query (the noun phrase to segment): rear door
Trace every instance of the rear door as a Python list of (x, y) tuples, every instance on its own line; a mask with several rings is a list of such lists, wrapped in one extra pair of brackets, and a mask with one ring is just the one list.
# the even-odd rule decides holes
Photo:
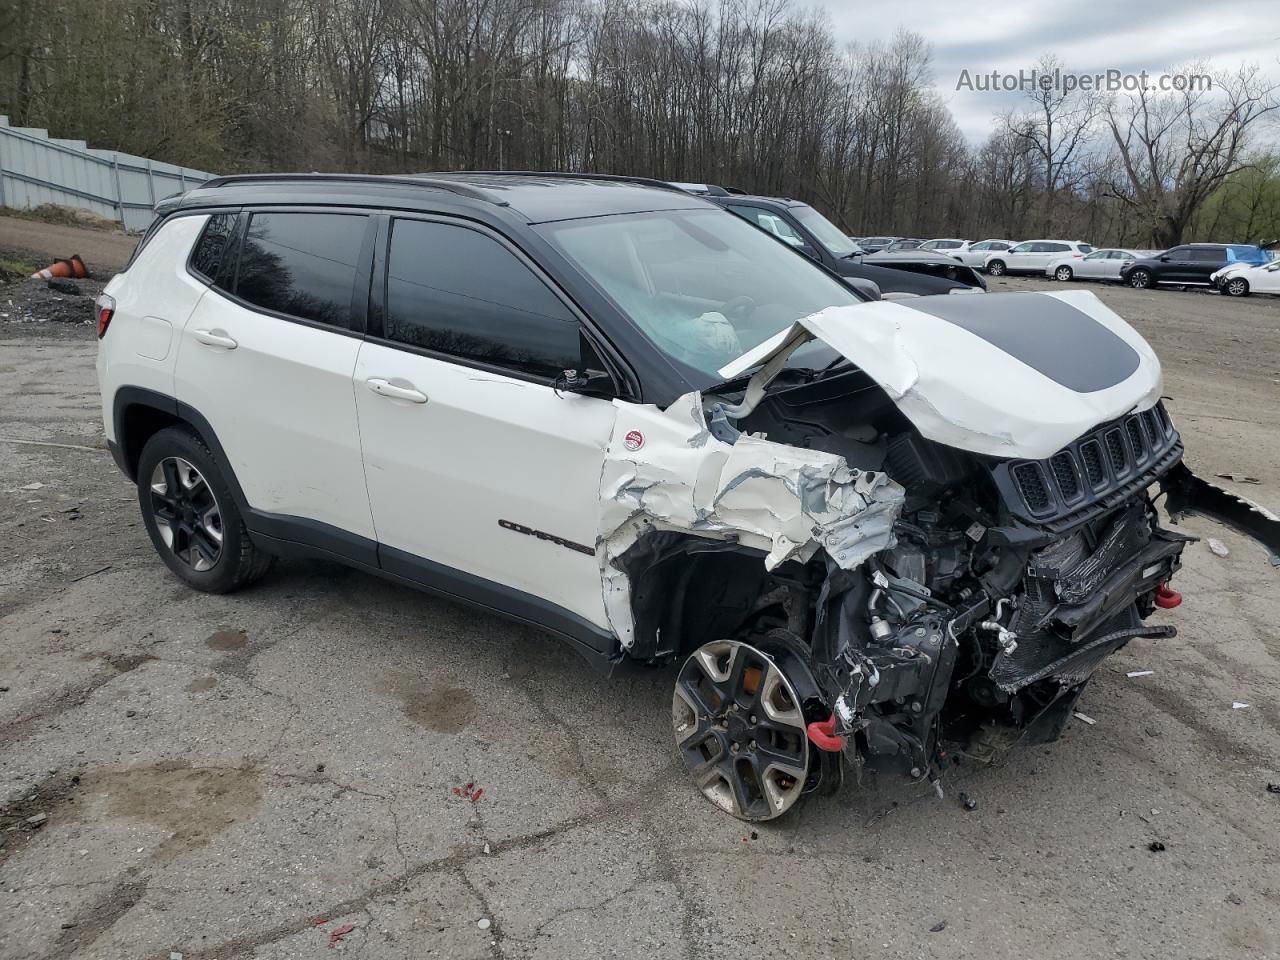
[(1198, 248), (1192, 247), (1190, 253), (1187, 279), (1192, 282), (1205, 284), (1209, 284), (1211, 275), (1218, 270), (1226, 266), (1227, 260), (1225, 248)]
[(574, 312), (526, 258), (505, 239), (476, 225), (436, 218), (395, 217), (387, 223), (385, 282), (376, 283), (369, 334), (355, 368), (355, 391), (368, 487), (384, 570), (484, 602), (500, 596), (505, 609), (536, 611), (528, 617), (546, 623), (564, 611), (597, 627), (605, 626), (600, 574), (594, 552), (604, 451), (616, 413), (612, 401), (555, 390), (555, 379), (567, 369), (583, 370), (600, 362), (583, 354), (582, 326)]
[[(372, 252), (371, 218), (361, 213), (273, 208), (245, 212), (228, 253), (229, 265), (192, 314), (181, 333), (176, 368), (176, 396), (209, 421), (254, 515), (249, 524), (267, 533), (332, 546), (334, 537), (366, 550), (362, 558), (373, 561), (373, 529), (365, 486), (351, 381), (359, 348), (367, 305), (368, 267), (361, 267)], [(304, 526), (310, 533), (294, 536)]]

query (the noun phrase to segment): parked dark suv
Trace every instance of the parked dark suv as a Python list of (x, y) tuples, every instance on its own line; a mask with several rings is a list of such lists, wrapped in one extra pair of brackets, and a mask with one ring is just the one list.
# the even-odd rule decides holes
[(1241, 262), (1257, 265), (1267, 262), (1267, 256), (1256, 245), (1192, 243), (1177, 246), (1151, 257), (1135, 260), (1121, 268), (1120, 275), (1121, 281), (1135, 288), (1144, 289), (1160, 283), (1210, 285), (1212, 274), (1228, 265)]
[(874, 281), (884, 293), (906, 293), (918, 295), (946, 294), (956, 290), (985, 289), (985, 281), (972, 269), (945, 255), (922, 252), (913, 257), (901, 256), (882, 262), (867, 262), (861, 259), (867, 248), (857, 244), (812, 206), (793, 199), (731, 194), (711, 193), (706, 198), (798, 249), (840, 276)]

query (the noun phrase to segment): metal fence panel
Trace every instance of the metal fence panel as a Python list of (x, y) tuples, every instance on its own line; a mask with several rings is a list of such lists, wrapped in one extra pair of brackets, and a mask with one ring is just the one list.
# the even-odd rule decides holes
[(0, 116), (0, 207), (31, 208), (45, 204), (57, 204), (86, 210), (120, 223), (127, 231), (143, 232), (153, 219), (153, 206), (159, 199), (188, 190), (216, 175), (124, 153), (90, 148), (84, 141), (52, 138), (45, 129), (12, 127), (6, 116)]

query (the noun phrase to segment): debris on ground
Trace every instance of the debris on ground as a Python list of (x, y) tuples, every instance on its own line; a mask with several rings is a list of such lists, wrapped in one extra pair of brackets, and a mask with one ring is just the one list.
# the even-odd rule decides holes
[(939, 933), (945, 930), (947, 924), (947, 920), (942, 920), (930, 928), (930, 932), (935, 933)]
[(343, 938), (355, 930), (355, 924), (346, 924), (331, 931), (330, 930), (328, 947), (334, 948)]
[(1243, 702), (1236, 701), (1232, 703), (1232, 708), (1236, 710), (1249, 708), (1250, 704)]
[(1229, 894), (1225, 899), (1226, 901), (1236, 905), (1240, 905), (1243, 903), (1243, 899), (1237, 894), (1233, 892)]
[(1266, 786), (1267, 792), (1275, 794), (1280, 794), (1280, 783), (1272, 783), (1268, 782)]
[(474, 803), (479, 800), (483, 792), (483, 788), (477, 788), (473, 782), (469, 782), (463, 788), (456, 787), (452, 788), (452, 792), (455, 796), (459, 796)]
[(1221, 473), (1216, 475), (1218, 478), (1230, 480), (1237, 483), (1256, 484), (1262, 484), (1260, 479), (1244, 475), (1232, 473)]
[(1227, 546), (1219, 539), (1211, 537), (1207, 539), (1207, 545), (1212, 553), (1219, 557), (1226, 557), (1230, 554)]
[(42, 482), (31, 482), (20, 487), (21, 490), (32, 491), (42, 489), (44, 485)]
[(965, 792), (958, 793), (958, 801), (964, 810), (970, 812), (976, 810), (978, 805), (976, 800), (972, 798)]
[(94, 311), (95, 300), (106, 284), (92, 279), (71, 281), (54, 279), (60, 284), (56, 289), (44, 280), (28, 279), (0, 286), (0, 320), (12, 323), (47, 323), (90, 324), (95, 322)]
[(1096, 720), (1076, 710), (1073, 714), (1075, 718), (1091, 726), (1096, 724)]
[(1153, 670), (1141, 670), (1137, 671), (1131, 671), (1127, 673), (1127, 678), (1134, 678), (1152, 675), (1156, 672)]
[(480, 918), (477, 922), (477, 927), (482, 930), (487, 930), (491, 925), (491, 921), (487, 918)]
[(313, 926), (320, 926), (325, 924), (329, 921), (327, 917), (314, 917), (311, 922)]
[(66, 294), (72, 296), (81, 296), (82, 292), (78, 284), (73, 280), (57, 277), (47, 279), (46, 285), (49, 289), (59, 293)]
[(1163, 852), (1167, 849), (1165, 844), (1160, 841), (1153, 841), (1148, 844), (1148, 849), (1152, 852)]
[(44, 813), (40, 813), (26, 818), (24, 822), (30, 829), (37, 829), (43, 826), (48, 820), (48, 814)]

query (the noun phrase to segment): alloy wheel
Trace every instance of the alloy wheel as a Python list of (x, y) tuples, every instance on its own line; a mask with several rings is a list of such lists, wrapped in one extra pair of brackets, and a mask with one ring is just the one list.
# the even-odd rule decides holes
[(1243, 296), (1247, 291), (1247, 285), (1246, 281), (1240, 278), (1234, 278), (1229, 280), (1226, 286), (1227, 292), (1233, 296)]
[(197, 572), (209, 571), (217, 564), (223, 549), (223, 522), (217, 500), (207, 481), (196, 467), (181, 457), (172, 456), (164, 458), (157, 463), (150, 480), (150, 502), (157, 529), (162, 540), (175, 556)]
[(1130, 277), (1130, 286), (1137, 289), (1146, 289), (1150, 284), (1150, 276), (1147, 272), (1139, 270), (1132, 273)]
[(1072, 272), (1071, 267), (1063, 266), (1056, 269), (1055, 278), (1059, 281), (1070, 281), (1072, 278)]
[(801, 796), (809, 760), (809, 746), (800, 701), (792, 684), (771, 657), (749, 644), (724, 639), (701, 646), (683, 665), (676, 682), (671, 713), (678, 748), (696, 785), (708, 799), (729, 814), (744, 820), (768, 820), (787, 812)]

